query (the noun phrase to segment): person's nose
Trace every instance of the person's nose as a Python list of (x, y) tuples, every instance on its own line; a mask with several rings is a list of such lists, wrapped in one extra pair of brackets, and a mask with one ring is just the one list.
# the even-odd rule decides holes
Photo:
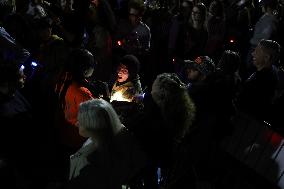
[(256, 50), (252, 51), (251, 55), (254, 57), (255, 55), (255, 51)]

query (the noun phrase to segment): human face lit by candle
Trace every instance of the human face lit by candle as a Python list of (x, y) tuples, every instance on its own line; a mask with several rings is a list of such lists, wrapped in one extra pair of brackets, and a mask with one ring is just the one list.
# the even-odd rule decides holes
[(126, 66), (122, 64), (121, 63), (117, 70), (117, 80), (119, 83), (124, 82), (128, 79), (129, 75), (129, 74), (128, 70)]

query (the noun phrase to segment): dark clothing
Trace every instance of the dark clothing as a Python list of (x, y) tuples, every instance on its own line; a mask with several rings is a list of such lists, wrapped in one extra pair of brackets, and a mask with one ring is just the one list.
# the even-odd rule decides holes
[(205, 49), (208, 37), (208, 33), (206, 29), (204, 28), (203, 28), (199, 30), (196, 29), (191, 26), (185, 26), (185, 28), (181, 31), (184, 32), (180, 35), (179, 36), (178, 40), (177, 53), (180, 58), (193, 60), (194, 59), (198, 56), (205, 55)]
[(194, 102), (196, 106), (196, 119), (195, 123), (198, 128), (211, 125), (213, 133), (220, 135), (226, 128), (229, 121), (230, 117), (233, 113), (233, 108), (232, 99), (234, 95), (235, 89), (235, 82), (233, 77), (222, 75), (222, 73), (215, 73), (209, 76), (203, 81), (198, 82), (190, 84), (188, 90), (190, 95)]
[(284, 134), (284, 126), (283, 128), (284, 122), (283, 116), (284, 108), (284, 93), (282, 93), (282, 95), (278, 98), (275, 101), (272, 107), (271, 119), (270, 121), (273, 128), (274, 129), (283, 136)]
[(150, 159), (148, 166), (141, 175), (141, 179), (143, 179), (145, 188), (154, 189), (158, 188), (157, 169), (159, 166), (162, 170), (167, 172), (171, 165), (172, 161), (173, 139), (173, 133), (170, 128), (164, 120), (160, 111), (160, 110), (153, 100), (151, 95), (146, 94), (144, 100), (144, 110), (132, 117), (132, 123), (130, 120), (127, 126), (130, 131), (134, 133), (143, 149), (146, 152)]
[[(0, 126), (1, 130), (0, 135), (0, 157), (7, 159), (16, 170), (18, 175), (21, 179), (21, 184), (28, 188), (38, 188), (41, 183), (45, 178), (44, 173), (40, 170), (46, 170), (46, 164), (39, 164), (45, 158), (46, 162), (47, 157), (43, 157), (43, 152), (47, 150), (43, 142), (46, 141), (45, 134), (40, 132), (45, 132), (41, 125), (37, 124), (36, 120), (33, 113), (30, 105), (24, 97), (17, 91), (16, 91), (15, 95), (11, 97), (6, 96), (2, 94), (0, 96)], [(37, 148), (34, 147), (36, 144)]]
[(29, 58), (30, 54), (27, 50), (20, 47), (16, 42), (4, 28), (0, 26), (0, 57), (1, 57), (5, 60), (14, 61), (18, 63), (19, 64), (23, 64)]
[(136, 117), (133, 118), (133, 123), (129, 125), (129, 130), (133, 132), (137, 137), (141, 143), (145, 150), (149, 155), (153, 162), (160, 167), (165, 167), (169, 164), (171, 157), (172, 143), (172, 139), (171, 132), (169, 128), (165, 122), (161, 114), (160, 110), (153, 100), (151, 96), (145, 95), (144, 102), (144, 108), (143, 112), (138, 113)]
[(274, 68), (264, 68), (263, 70), (257, 71), (250, 76), (246, 81), (244, 84), (242, 91), (239, 96), (238, 99), (238, 106), (240, 110), (245, 112), (259, 119), (265, 119), (269, 117), (269, 115), (271, 108), (273, 98), (275, 94), (275, 90), (277, 85), (277, 76), (273, 69)]
[[(20, 145), (26, 146), (24, 144), (31, 142), (31, 133), (29, 132), (31, 128), (32, 121), (31, 106), (21, 94), (17, 91), (13, 97), (9, 97), (0, 93), (0, 114), (1, 130), (0, 145), (1, 150), (0, 154), (5, 157), (14, 158), (15, 154), (19, 154), (12, 148)], [(21, 147), (19, 150), (23, 150)], [(17, 144), (15, 143), (20, 142)]]
[(226, 29), (225, 24), (225, 20), (219, 17), (215, 16), (209, 16), (207, 24), (208, 32), (208, 39), (206, 45), (205, 51), (207, 56), (211, 57), (213, 60), (217, 62), (221, 56), (225, 39), (225, 33)]
[[(232, 99), (234, 82), (232, 77), (227, 76), (220, 73), (215, 73), (212, 75), (208, 76), (205, 80), (194, 83), (189, 86), (188, 90), (191, 97), (196, 106), (196, 118), (194, 124), (195, 130), (186, 138), (185, 147), (186, 151), (184, 156), (186, 155), (191, 158), (185, 163), (183, 172), (187, 170), (190, 174), (191, 168), (195, 168), (195, 177), (200, 181), (210, 182), (215, 179), (214, 177), (219, 169), (218, 166), (220, 166), (219, 153), (218, 149), (221, 141), (232, 132), (232, 128), (230, 123), (230, 119), (234, 112), (233, 109)], [(182, 176), (187, 176), (186, 174)]]
[(74, 154), (70, 159), (71, 159), (70, 163), (71, 177), (69, 182), (65, 184), (62, 188), (75, 189), (86, 189), (90, 188), (109, 189), (117, 189), (121, 188), (121, 185), (126, 183), (138, 173), (139, 173), (146, 163), (146, 157), (144, 152), (139, 149), (141, 148), (137, 145), (135, 137), (126, 130), (126, 129), (122, 129), (113, 139), (113, 141), (107, 141), (110, 143), (105, 143), (100, 146), (95, 146), (96, 141), (85, 145)]
[(167, 171), (168, 168), (171, 167), (172, 160), (173, 140), (173, 134), (169, 127), (162, 116), (159, 107), (155, 103), (152, 98), (147, 92), (143, 100), (144, 108), (139, 112), (132, 116), (132, 118), (128, 120), (128, 125), (126, 125), (129, 129), (137, 138), (139, 142), (143, 149), (149, 157), (150, 161), (147, 167), (144, 171), (136, 180), (139, 184), (139, 181), (143, 180), (145, 189), (157, 189), (158, 186), (157, 170), (159, 166), (163, 171), (161, 172)]

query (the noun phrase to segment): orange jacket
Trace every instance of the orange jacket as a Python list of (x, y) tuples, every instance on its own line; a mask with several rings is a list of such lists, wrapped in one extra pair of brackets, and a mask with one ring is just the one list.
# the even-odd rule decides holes
[(86, 88), (79, 85), (78, 84), (77, 82), (72, 82), (72, 83), (68, 88), (65, 97), (65, 107), (64, 112), (66, 121), (75, 126), (76, 126), (78, 112), (80, 103), (91, 99), (94, 98), (91, 92)]

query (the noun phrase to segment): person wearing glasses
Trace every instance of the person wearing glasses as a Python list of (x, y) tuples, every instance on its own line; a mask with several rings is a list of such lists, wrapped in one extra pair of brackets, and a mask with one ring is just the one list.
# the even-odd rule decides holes
[(180, 59), (186, 59), (193, 60), (199, 56), (203, 56), (206, 55), (205, 50), (206, 45), (208, 38), (208, 33), (205, 22), (206, 21), (207, 11), (206, 6), (202, 3), (198, 3), (197, 5), (193, 6), (191, 13), (191, 15), (188, 22), (186, 22), (184, 26), (179, 33), (180, 33), (176, 40), (176, 47), (175, 51), (173, 55)]
[(131, 1), (129, 4), (128, 14), (128, 18), (131, 26), (131, 30), (129, 34), (125, 37), (125, 43), (126, 51), (129, 53), (142, 54), (140, 53), (146, 52), (150, 49), (150, 45), (151, 35), (150, 29), (142, 20), (142, 15), (143, 17), (145, 11), (145, 7), (143, 3), (138, 1)]
[(111, 97), (110, 101), (124, 101), (131, 102), (134, 100), (135, 96), (142, 94), (141, 82), (140, 81), (138, 73), (139, 73), (139, 65), (140, 63), (136, 56), (132, 55), (125, 55), (120, 61), (120, 63), (117, 69), (117, 77), (115, 82), (112, 87), (111, 93)]

